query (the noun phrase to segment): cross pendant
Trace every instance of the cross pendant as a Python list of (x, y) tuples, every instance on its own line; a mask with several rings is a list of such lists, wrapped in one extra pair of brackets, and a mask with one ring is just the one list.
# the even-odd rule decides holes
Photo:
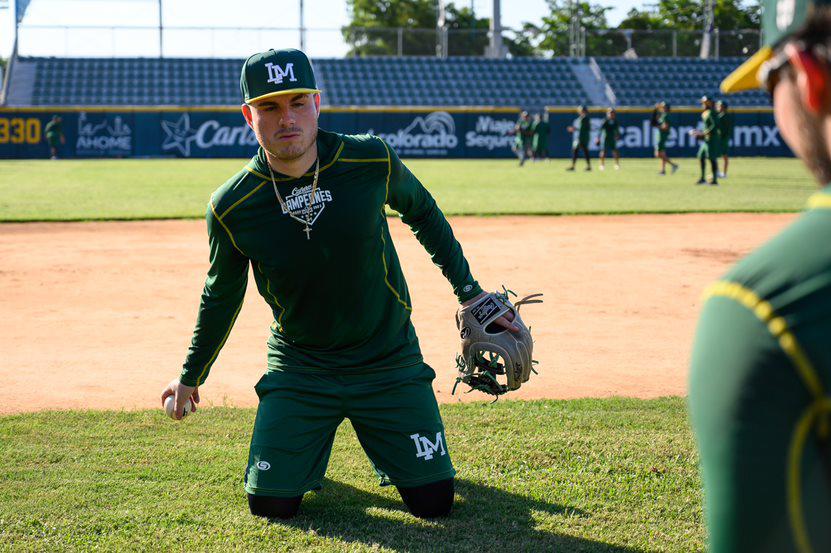
[(307, 240), (310, 240), (310, 235), (311, 229), (307, 224), (304, 230), (305, 234), (306, 232)]

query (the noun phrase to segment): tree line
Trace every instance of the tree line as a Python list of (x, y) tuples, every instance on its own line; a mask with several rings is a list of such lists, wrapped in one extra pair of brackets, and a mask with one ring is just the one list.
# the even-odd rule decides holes
[[(626, 47), (623, 42), (628, 31), (702, 31), (704, 27), (704, 0), (660, 0), (648, 8), (633, 8), (617, 26), (610, 26), (607, 16), (611, 6), (586, 1), (546, 0), (548, 12), (540, 21), (524, 23), (520, 29), (505, 30), (503, 43), (512, 56), (563, 56), (569, 54), (569, 28), (574, 17), (587, 32), (588, 49), (602, 56), (605, 47), (617, 53)], [(436, 31), (439, 18), (437, 0), (346, 0), (351, 22), (341, 30), (353, 56), (409, 54), (434, 55), (439, 38)], [(488, 44), (489, 18), (479, 18), (468, 6), (460, 7), (451, 2), (445, 6), (445, 26), (448, 30), (447, 55), (483, 55)], [(721, 31), (757, 30), (760, 26), (761, 11), (759, 2), (746, 0), (716, 0), (714, 4), (714, 26)], [(656, 43), (653, 47), (664, 48), (666, 43)], [(406, 32), (397, 32), (395, 28), (403, 28)], [(651, 45), (643, 44), (642, 49), (648, 49)]]

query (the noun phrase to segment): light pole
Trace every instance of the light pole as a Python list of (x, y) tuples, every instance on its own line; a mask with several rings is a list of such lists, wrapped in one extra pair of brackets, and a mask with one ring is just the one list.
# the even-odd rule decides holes
[(500, 0), (493, 0), (493, 4), (492, 17), (490, 23), (490, 48), (489, 57), (496, 58), (500, 58), (504, 57), (504, 50), (502, 38), (501, 13)]
[(306, 31), (304, 23), (304, 0), (299, 0), (300, 27), (300, 50), (305, 52), (305, 31)]
[(163, 21), (162, 0), (158, 0), (158, 10), (159, 32), (159, 58), (163, 58)]
[(714, 25), (714, 17), (713, 0), (704, 0), (704, 31), (702, 37), (700, 52), (700, 58), (705, 59), (709, 58), (711, 55), (711, 44)]

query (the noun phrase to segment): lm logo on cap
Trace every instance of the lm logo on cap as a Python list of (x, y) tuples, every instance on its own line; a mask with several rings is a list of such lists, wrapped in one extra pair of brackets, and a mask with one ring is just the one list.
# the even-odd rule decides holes
[(267, 68), (269, 75), (268, 83), (283, 84), (283, 78), (288, 76), (290, 82), (297, 82), (293, 70), (293, 63), (287, 63), (284, 70), (278, 65), (270, 63), (266, 63), (265, 66)]

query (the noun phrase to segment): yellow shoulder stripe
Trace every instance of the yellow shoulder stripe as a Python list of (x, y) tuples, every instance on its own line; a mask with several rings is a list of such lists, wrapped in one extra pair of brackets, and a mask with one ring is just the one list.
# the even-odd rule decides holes
[(825, 396), (824, 388), (815, 369), (783, 317), (777, 315), (769, 302), (761, 299), (755, 292), (737, 283), (725, 281), (719, 281), (709, 287), (705, 293), (705, 298), (714, 297), (724, 297), (736, 301), (751, 311), (761, 321), (766, 324), (768, 330), (777, 340), (784, 353), (790, 358), (803, 382), (815, 398), (821, 398)]
[(256, 176), (257, 176), (264, 179), (270, 179), (270, 175), (265, 175), (255, 170), (248, 166), (245, 166), (245, 169)]
[(224, 211), (220, 217), (220, 219), (224, 218), (227, 214), (250, 197), (266, 184), (267, 184), (267, 181), (263, 181), (252, 190), (234, 203)]
[(827, 194), (821, 193), (816, 193), (810, 197), (807, 205), (808, 209), (831, 209), (831, 196)]
[(737, 283), (721, 281), (712, 285), (705, 294), (705, 298), (716, 297), (724, 297), (736, 301), (751, 311), (761, 321), (765, 323), (770, 333), (777, 338), (781, 348), (791, 360), (814, 399), (796, 425), (788, 453), (787, 468), (787, 486), (789, 520), (797, 550), (801, 553), (813, 553), (805, 522), (802, 504), (801, 464), (808, 435), (815, 422), (819, 423), (818, 428), (820, 435), (828, 435), (828, 415), (831, 411), (831, 399), (825, 396), (824, 388), (815, 369), (783, 317), (777, 315), (769, 302), (763, 300), (753, 291)]

